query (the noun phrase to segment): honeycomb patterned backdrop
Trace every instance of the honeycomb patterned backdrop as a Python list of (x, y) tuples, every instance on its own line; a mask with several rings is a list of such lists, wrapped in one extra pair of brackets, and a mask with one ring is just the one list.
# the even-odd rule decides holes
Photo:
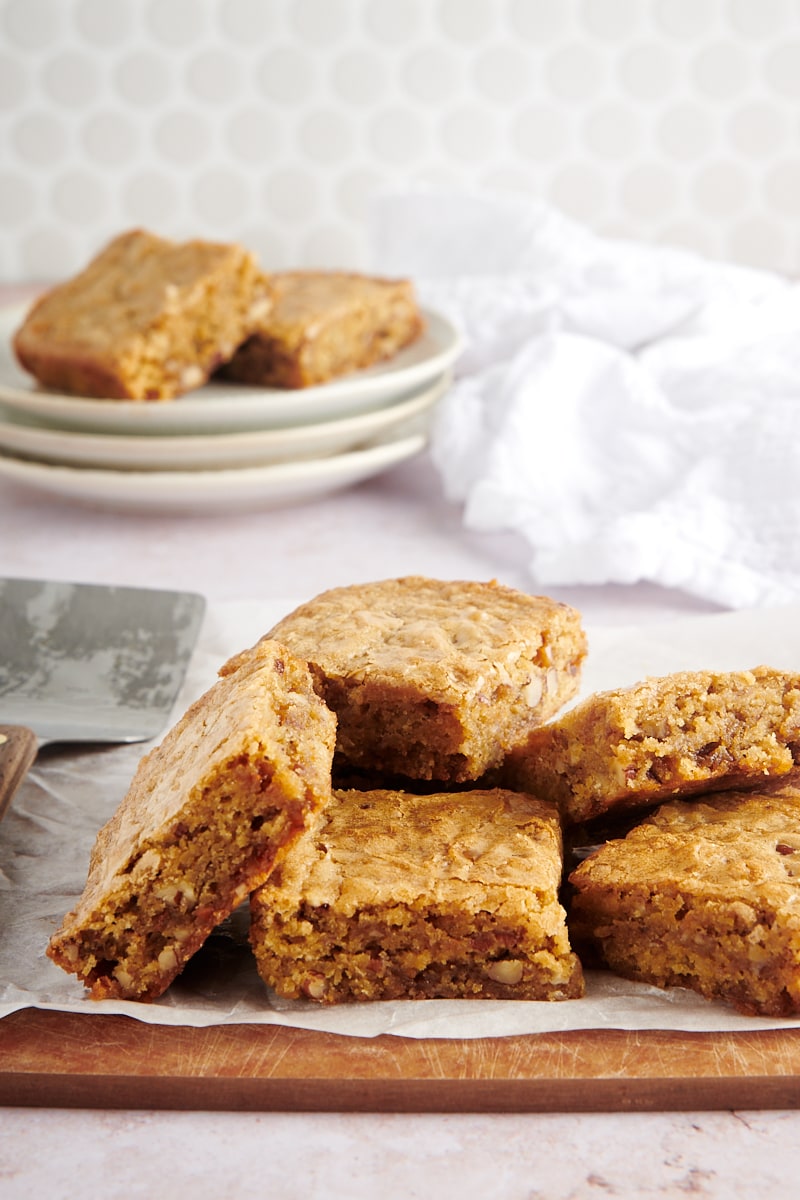
[(689, 246), (709, 255), (793, 273), (800, 268), (800, 9), (798, 0), (0, 0), (0, 281), (53, 279), (77, 268), (112, 234), (136, 224), (167, 235), (239, 238), (258, 251), (264, 265), (369, 266), (366, 213), (377, 191), (428, 185), (521, 192), (546, 200), (601, 232)]

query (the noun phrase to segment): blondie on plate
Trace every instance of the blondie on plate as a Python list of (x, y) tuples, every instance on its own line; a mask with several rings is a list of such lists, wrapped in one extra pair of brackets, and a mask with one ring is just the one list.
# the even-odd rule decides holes
[(214, 243), (197, 240), (177, 244), (139, 229), (115, 237), (77, 276), (49, 290), (34, 303), (12, 342), (20, 364), (47, 388), (86, 397), (137, 400), (167, 400), (202, 385), (217, 366), (230, 358), (271, 304), (265, 278), (260, 274), (255, 257), (238, 244)]

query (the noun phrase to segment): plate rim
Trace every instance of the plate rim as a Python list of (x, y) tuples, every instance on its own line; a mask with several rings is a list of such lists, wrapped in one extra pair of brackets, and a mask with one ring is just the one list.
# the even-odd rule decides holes
[[(359, 441), (367, 442), (429, 412), (446, 392), (452, 379), (452, 372), (448, 368), (442, 375), (412, 395), (380, 408), (303, 426), (253, 430), (239, 430), (215, 434), (139, 435), (66, 429), (3, 420), (3, 404), (0, 400), (0, 453), (48, 465), (59, 465), (82, 469), (145, 471), (151, 475), (161, 471), (182, 471), (240, 469), (249, 464), (224, 463), (229, 454), (280, 454), (283, 449), (300, 459), (331, 457), (320, 449), (303, 455), (302, 446), (313, 442), (318, 446), (326, 439), (352, 438), (353, 442), (334, 451), (339, 454), (356, 447)], [(161, 459), (174, 459), (186, 455), (186, 461), (179, 466), (158, 464)], [(68, 445), (70, 457), (57, 458), (56, 443)], [(218, 467), (210, 460), (212, 455), (221, 461)], [(140, 464), (155, 461), (154, 467)], [(268, 459), (262, 465), (269, 465), (272, 460)], [(127, 458), (125, 450), (133, 451)], [(102, 462), (100, 455), (109, 456)]]
[[(326, 457), (238, 468), (178, 471), (121, 471), (85, 468), (19, 459), (0, 452), (0, 479), (39, 489), (51, 495), (69, 496), (74, 499), (105, 500), (116, 507), (118, 501), (137, 502), (142, 492), (151, 494), (156, 486), (162, 490), (162, 495), (142, 507), (151, 512), (162, 504), (169, 506), (164, 494), (168, 491), (176, 501), (189, 499), (198, 487), (212, 488), (215, 493), (234, 499), (250, 485), (320, 483), (320, 491), (355, 470), (354, 482), (390, 468), (424, 450), (429, 440), (428, 433), (422, 431), (405, 434), (400, 438), (385, 437), (365, 447)], [(98, 486), (86, 489), (52, 486), (59, 480)], [(368, 467), (369, 476), (359, 474), (363, 467)]]
[[(422, 360), (405, 362), (403, 357), (420, 351), (416, 342), (390, 359), (319, 386), (299, 389), (264, 389), (242, 384), (228, 383), (224, 395), (201, 398), (203, 387), (171, 400), (155, 402), (98, 399), (39, 389), (32, 383), (29, 389), (3, 383), (3, 362), (0, 358), (0, 404), (57, 425), (66, 420), (68, 428), (97, 432), (125, 432), (141, 422), (140, 432), (153, 436), (182, 427), (215, 432), (287, 427), (313, 421), (295, 419), (320, 406), (337, 406), (341, 415), (369, 411), (412, 392), (452, 366), (463, 349), (465, 339), (450, 318), (435, 308), (419, 305), (434, 344)], [(15, 322), (22, 321), (31, 304), (0, 305), (0, 337), (6, 341), (6, 359), (16, 368), (11, 342)], [(292, 420), (286, 420), (264, 412), (265, 399), (274, 401), (274, 409), (291, 408)]]

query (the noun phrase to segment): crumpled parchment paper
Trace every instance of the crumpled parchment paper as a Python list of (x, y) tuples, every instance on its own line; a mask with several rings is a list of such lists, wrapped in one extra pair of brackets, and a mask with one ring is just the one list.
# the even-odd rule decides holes
[[(310, 1002), (285, 1002), (268, 991), (259, 978), (247, 942), (247, 908), (240, 909), (206, 943), (163, 997), (151, 1004), (87, 998), (79, 982), (52, 964), (44, 954), (48, 939), (83, 888), (90, 849), (98, 829), (115, 810), (147, 745), (43, 751), (0, 825), (0, 1017), (26, 1007), (88, 1013), (121, 1013), (152, 1024), (199, 1026), (234, 1023), (277, 1024), (363, 1037), (390, 1034), (419, 1038), (480, 1038), (598, 1028), (704, 1031), (748, 1031), (799, 1026), (800, 1019), (746, 1018), (721, 1003), (710, 1003), (683, 989), (666, 991), (630, 983), (605, 972), (588, 972), (586, 998), (561, 1002), (469, 1001), (407, 1001), (320, 1007)], [(581, 694), (680, 669), (743, 669), (762, 663), (800, 671), (800, 605), (774, 609), (687, 618), (636, 628), (588, 628), (590, 647)], [(229, 655), (251, 644), (297, 602), (211, 605), (173, 719), (214, 681), (217, 669)]]

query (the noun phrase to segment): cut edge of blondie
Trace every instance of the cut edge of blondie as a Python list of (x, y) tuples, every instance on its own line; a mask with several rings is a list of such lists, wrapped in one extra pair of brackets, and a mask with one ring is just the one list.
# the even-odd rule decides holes
[[(530, 926), (486, 911), (468, 914), (459, 905), (397, 905), (379, 910), (361, 909), (352, 918), (303, 906), (295, 915), (274, 913), (272, 897), (262, 888), (251, 899), (252, 926), (251, 941), (263, 982), (284, 998), (313, 1000), (325, 1004), (378, 1000), (450, 998), (554, 1001), (581, 998), (584, 990), (582, 970), (578, 957), (569, 948), (565, 932), (533, 935)], [(563, 924), (563, 912), (555, 903), (538, 915), (545, 925)]]

